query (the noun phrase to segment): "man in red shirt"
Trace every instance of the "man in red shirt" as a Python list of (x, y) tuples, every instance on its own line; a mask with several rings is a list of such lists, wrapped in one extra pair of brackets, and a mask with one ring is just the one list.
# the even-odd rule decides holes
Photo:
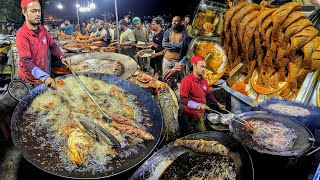
[[(182, 131), (191, 132), (195, 130), (198, 131), (202, 131), (206, 130), (204, 120), (204, 112), (210, 108), (206, 104), (206, 96), (214, 105), (218, 105), (220, 109), (225, 110), (225, 106), (219, 103), (213, 96), (210, 91), (210, 89), (206, 80), (202, 78), (206, 68), (206, 62), (202, 57), (198, 56), (194, 56), (191, 61), (193, 68), (193, 72), (189, 75), (182, 79), (180, 89), (180, 100), (184, 107), (184, 117), (180, 124)], [(194, 125), (194, 127), (191, 126)]]
[(62, 53), (58, 46), (51, 37), (47, 31), (44, 26), (40, 25), (41, 13), (41, 8), (40, 3), (36, 0), (22, 0), (21, 3), (22, 12), (25, 17), (25, 22), (18, 32), (16, 38), (16, 43), (19, 57), (19, 61), (18, 74), (21, 80), (22, 80), (33, 86), (35, 86), (43, 82), (44, 82), (46, 86), (52, 87), (56, 86), (54, 81), (47, 72), (49, 72), (48, 65), (48, 59), (49, 47), (52, 53), (52, 54), (56, 56), (61, 60), (63, 64), (68, 65), (69, 63), (67, 59), (63, 57)]

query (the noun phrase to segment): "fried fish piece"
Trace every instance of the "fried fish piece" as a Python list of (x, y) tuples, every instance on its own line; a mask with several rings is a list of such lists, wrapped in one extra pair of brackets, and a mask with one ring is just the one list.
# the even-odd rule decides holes
[(291, 37), (305, 28), (312, 25), (312, 22), (310, 20), (306, 19), (301, 19), (293, 23), (289, 26), (286, 29), (284, 34), (280, 40), (280, 45), (283, 49), (287, 49), (287, 47), (289, 43), (290, 37)]
[(304, 14), (300, 11), (295, 11), (291, 13), (285, 20), (282, 24), (281, 27), (282, 30), (286, 29), (287, 27), (298, 20), (303, 19), (305, 18)]
[(311, 68), (312, 62), (312, 54), (316, 49), (320, 43), (320, 37), (318, 36), (317, 36), (314, 38), (309, 42), (305, 45), (303, 46), (302, 50), (304, 54), (304, 57), (302, 67), (307, 68)]
[(134, 113), (133, 109), (128, 103), (125, 97), (124, 96), (122, 91), (117, 88), (113, 86), (111, 89), (111, 91), (113, 94), (114, 95), (120, 100), (121, 104), (125, 105), (124, 106), (124, 109), (125, 113), (128, 117), (132, 118), (134, 117)]
[[(271, 15), (275, 10), (276, 9), (271, 9), (267, 8), (262, 11), (258, 17), (248, 24), (248, 25), (245, 29), (244, 34), (242, 46), (243, 47), (242, 51), (245, 53), (245, 57), (248, 57), (248, 51), (245, 50), (249, 49), (249, 47), (251, 43), (252, 40), (253, 42), (254, 35), (257, 28), (261, 26), (262, 21)], [(257, 59), (257, 52), (256, 54), (255, 52), (256, 55), (255, 55)]]
[(272, 31), (272, 40), (274, 41), (278, 41), (279, 39), (279, 33), (282, 32), (281, 25), (285, 20), (288, 16), (290, 14), (294, 11), (296, 10), (300, 10), (300, 4), (295, 2), (289, 2), (279, 7), (272, 15), (273, 30)]
[[(240, 46), (244, 45), (241, 43), (243, 42), (244, 34), (244, 32), (246, 36), (245, 30), (248, 24), (254, 20), (260, 13), (260, 11), (254, 11), (250, 13), (245, 16), (239, 26), (238, 34), (237, 35), (238, 43), (242, 45)], [(243, 48), (242, 49), (243, 51)]]
[(72, 162), (76, 165), (79, 166), (83, 165), (86, 159), (86, 157), (90, 152), (90, 148), (92, 147), (92, 143), (89, 136), (85, 134), (78, 124), (74, 123), (69, 123), (65, 125), (65, 127), (59, 133), (67, 138), (67, 155)]
[(285, 54), (289, 57), (294, 56), (292, 55), (296, 54), (296, 51), (301, 48), (310, 41), (318, 34), (318, 30), (311, 26), (308, 26), (301, 31), (296, 34), (290, 38), (291, 44), (290, 48), (287, 54)]
[(199, 140), (184, 140), (178, 139), (174, 141), (174, 146), (182, 146), (190, 149), (195, 152), (209, 154), (219, 154), (223, 156), (227, 156), (229, 151), (228, 151), (226, 147), (221, 144), (220, 145), (218, 141), (210, 141), (201, 139)]
[(124, 124), (120, 124), (115, 121), (113, 121), (109, 124), (111, 125), (121, 132), (126, 134), (141, 138), (145, 140), (153, 140), (155, 139), (153, 135), (145, 131), (129, 125)]
[(108, 110), (104, 109), (104, 112), (111, 118), (118, 123), (122, 124), (129, 125), (136, 127), (138, 127), (138, 126), (135, 121), (135, 120), (129, 118), (119, 114), (113, 112)]

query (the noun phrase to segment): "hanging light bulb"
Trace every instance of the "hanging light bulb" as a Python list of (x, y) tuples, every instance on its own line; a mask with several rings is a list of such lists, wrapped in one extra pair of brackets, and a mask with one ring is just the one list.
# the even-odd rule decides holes
[(84, 7), (79, 7), (79, 11), (81, 12), (85, 12), (86, 10), (86, 8)]
[(90, 3), (90, 7), (91, 9), (95, 9), (96, 7), (95, 3), (91, 2), (93, 3)]
[(60, 1), (59, 4), (57, 6), (58, 9), (63, 9), (63, 6)]
[(89, 3), (89, 7), (92, 9), (95, 9), (96, 8), (96, 4), (92, 1), (94, 0), (92, 0), (90, 4)]

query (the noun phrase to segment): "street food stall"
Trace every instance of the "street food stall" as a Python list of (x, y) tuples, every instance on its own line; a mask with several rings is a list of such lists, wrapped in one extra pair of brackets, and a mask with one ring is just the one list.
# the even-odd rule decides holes
[[(320, 114), (320, 36), (317, 28), (319, 8), (307, 18), (300, 10), (301, 6), (293, 2), (276, 7), (263, 3), (259, 4), (243, 2), (223, 4), (206, 0), (202, 0), (195, 10), (191, 28), (188, 28), (188, 35), (193, 38), (189, 45), (186, 57), (190, 59), (195, 55), (205, 58), (206, 68), (203, 78), (207, 81), (212, 93), (222, 102), (229, 102), (225, 111), (216, 109), (210, 105), (210, 112), (205, 113), (208, 131), (194, 133), (181, 137), (179, 122), (179, 96), (169, 85), (145, 72), (149, 67), (148, 61), (153, 51), (147, 47), (137, 53), (138, 61), (121, 53), (114, 47), (104, 47), (101, 41), (94, 42), (88, 41), (89, 37), (76, 32), (72, 35), (58, 34), (58, 44), (70, 61), (70, 67), (54, 67), (52, 72), (57, 85), (54, 89), (41, 84), (15, 100), (16, 107), (11, 118), (11, 133), (13, 144), (23, 158), (16, 154), (14, 161), (21, 161), (21, 166), (14, 176), (22, 176), (48, 178), (96, 179), (100, 178), (153, 179), (303, 179), (313, 177), (320, 162), (319, 124)], [(0, 167), (11, 166), (6, 164)], [(0, 161), (4, 164), (9, 162)]]

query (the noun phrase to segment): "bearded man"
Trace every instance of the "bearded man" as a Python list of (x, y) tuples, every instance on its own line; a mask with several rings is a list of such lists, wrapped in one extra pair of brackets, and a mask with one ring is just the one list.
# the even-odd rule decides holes
[(19, 58), (18, 74), (21, 80), (25, 82), (34, 87), (42, 82), (47, 86), (51, 87), (55, 87), (55, 81), (50, 77), (49, 60), (48, 61), (49, 49), (50, 49), (53, 55), (57, 56), (65, 65), (69, 65), (70, 62), (65, 58), (64, 58), (60, 49), (54, 41), (44, 26), (40, 25), (41, 21), (41, 8), (40, 4), (38, 0), (22, 0), (21, 3), (22, 12), (25, 17), (25, 24), (18, 30), (16, 38), (16, 42)]
[[(175, 16), (172, 20), (172, 27), (169, 29), (165, 31), (163, 38), (162, 45), (165, 50), (162, 67), (162, 72), (165, 72), (173, 68), (178, 61), (181, 55), (180, 53), (182, 48), (183, 48), (183, 40), (187, 35), (183, 25), (181, 23), (181, 17), (179, 16)], [(171, 83), (169, 80), (168, 84), (171, 85)]]

